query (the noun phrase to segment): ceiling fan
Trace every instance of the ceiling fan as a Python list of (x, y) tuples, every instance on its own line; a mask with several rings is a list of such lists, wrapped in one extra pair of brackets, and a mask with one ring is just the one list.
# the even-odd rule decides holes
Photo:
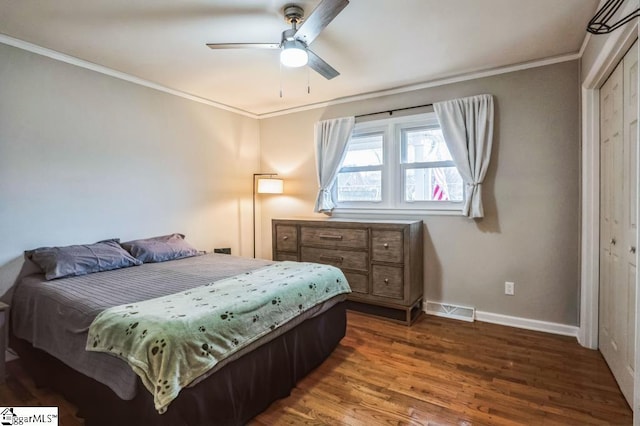
[(323, 0), (305, 20), (304, 18), (304, 10), (296, 4), (287, 4), (283, 10), (285, 19), (292, 27), (282, 32), (280, 43), (206, 43), (210, 49), (242, 49), (246, 48), (275, 49), (280, 49), (280, 60), (282, 65), (290, 67), (300, 67), (308, 64), (311, 68), (327, 79), (331, 79), (339, 75), (337, 71), (312, 51), (308, 47), (320, 33), (348, 4), (350, 0)]

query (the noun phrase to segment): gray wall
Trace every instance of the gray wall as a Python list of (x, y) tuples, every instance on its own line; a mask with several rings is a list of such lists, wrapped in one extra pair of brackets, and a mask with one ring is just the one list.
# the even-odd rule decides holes
[[(578, 94), (579, 67), (576, 61), (374, 99), (348, 103), (258, 121), (136, 85), (0, 44), (0, 295), (12, 275), (23, 250), (39, 246), (81, 243), (112, 237), (127, 239), (180, 231), (198, 248), (209, 250), (218, 246), (230, 246), (236, 254), (251, 255), (251, 172), (275, 171), (286, 179), (284, 196), (260, 196), (263, 214), (259, 224), (259, 256), (270, 257), (270, 219), (276, 217), (311, 216), (317, 188), (313, 143), (313, 123), (322, 119), (377, 111), (484, 93), (494, 94), (496, 101), (496, 125), (493, 158), (484, 187), (486, 217), (478, 222), (455, 216), (425, 216), (425, 288), (427, 299), (474, 306), (479, 310), (573, 325), (577, 324), (578, 277), (578, 185), (579, 181)], [(516, 296), (502, 295), (505, 280), (516, 282)]]
[[(492, 160), (484, 186), (485, 219), (476, 221), (454, 216), (422, 216), (426, 225), (425, 242), (425, 289), (426, 299), (476, 307), (482, 311), (571, 325), (578, 325), (579, 265), (579, 61), (563, 63), (385, 97), (337, 105), (261, 120), (260, 129), (262, 169), (278, 172), (286, 179), (284, 197), (263, 197), (262, 234), (262, 254), (269, 257), (271, 240), (269, 223), (271, 218), (312, 216), (317, 186), (314, 158), (313, 125), (317, 120), (378, 111), (485, 93), (494, 94), (496, 103), (496, 125)], [(515, 296), (504, 296), (504, 281), (515, 281)]]
[(200, 249), (210, 250), (215, 246), (230, 246), (236, 254), (251, 255), (251, 175), (259, 164), (259, 137), (257, 120), (245, 117), (0, 44), (0, 296), (24, 250), (44, 245), (61, 245), (93, 242), (103, 238), (119, 237), (124, 240), (173, 232), (185, 232), (189, 241)]

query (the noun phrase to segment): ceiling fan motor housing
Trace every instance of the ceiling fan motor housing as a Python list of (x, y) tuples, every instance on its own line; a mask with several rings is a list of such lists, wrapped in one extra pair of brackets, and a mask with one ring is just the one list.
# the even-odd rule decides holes
[(284, 31), (283, 31), (282, 35), (281, 44), (283, 44), (287, 41), (291, 41), (295, 40), (294, 34), (295, 36), (296, 30), (294, 29), (288, 29)]
[(285, 20), (291, 24), (291, 28), (283, 31), (280, 45), (282, 50), (280, 55), (281, 63), (288, 67), (298, 67), (306, 65), (308, 61), (307, 45), (301, 40), (294, 38), (298, 30), (297, 26), (301, 21), (304, 15), (303, 9), (297, 5), (289, 4), (284, 9)]
[(304, 14), (304, 10), (300, 6), (293, 4), (288, 4), (284, 7), (283, 11), (285, 18), (286, 22), (290, 24), (299, 24), (303, 20)]

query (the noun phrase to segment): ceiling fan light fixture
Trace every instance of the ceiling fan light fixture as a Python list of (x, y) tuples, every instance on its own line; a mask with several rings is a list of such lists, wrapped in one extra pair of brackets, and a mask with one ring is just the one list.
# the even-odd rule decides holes
[(281, 64), (287, 67), (302, 67), (308, 63), (308, 54), (306, 50), (306, 46), (298, 40), (284, 40), (282, 48), (280, 55)]

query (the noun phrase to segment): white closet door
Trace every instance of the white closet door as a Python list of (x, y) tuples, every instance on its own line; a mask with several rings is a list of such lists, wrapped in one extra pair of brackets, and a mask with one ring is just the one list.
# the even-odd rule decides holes
[(637, 99), (638, 59), (635, 44), (601, 89), (601, 208), (600, 271), (600, 306), (599, 347), (628, 402), (632, 405), (635, 355), (635, 310), (636, 278), (637, 190), (636, 173), (638, 149), (638, 138), (637, 134), (638, 116)]
[(618, 320), (620, 292), (616, 283), (619, 282), (617, 271), (620, 263), (618, 245), (619, 236), (622, 187), (622, 171), (621, 156), (622, 152), (623, 102), (622, 94), (623, 84), (623, 67), (621, 63), (615, 70), (601, 89), (601, 181), (600, 185), (601, 201), (600, 224), (600, 277), (599, 348), (613, 372), (622, 371), (622, 353), (627, 352), (620, 350), (623, 343), (619, 332), (620, 324)]
[(630, 390), (624, 394), (631, 406), (633, 399), (633, 383), (635, 359), (636, 303), (636, 275), (637, 257), (636, 253), (637, 229), (637, 206), (638, 202), (637, 179), (638, 133), (638, 52), (636, 43), (626, 55), (623, 62), (624, 66), (624, 104), (623, 187), (623, 223), (622, 230), (625, 234), (624, 239), (624, 246), (620, 247), (621, 251), (624, 274), (623, 279), (623, 296), (627, 305), (627, 318), (621, 319), (626, 325), (625, 330), (627, 334), (626, 338), (625, 375), (629, 382), (628, 386)]

